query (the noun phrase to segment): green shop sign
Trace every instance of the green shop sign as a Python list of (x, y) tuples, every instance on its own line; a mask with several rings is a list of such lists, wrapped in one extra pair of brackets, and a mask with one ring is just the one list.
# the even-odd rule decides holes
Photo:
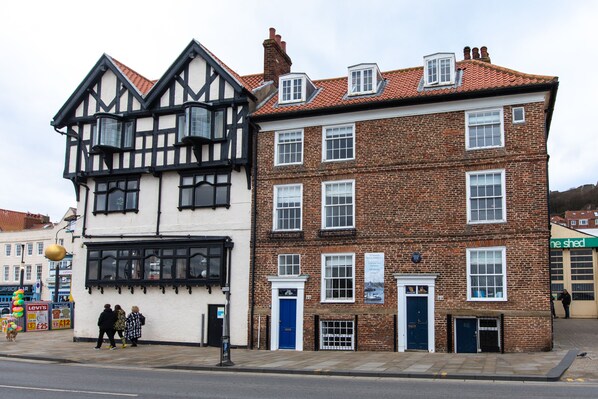
[(560, 249), (583, 248), (593, 248), (598, 247), (598, 237), (594, 238), (577, 238), (555, 239), (550, 239), (550, 249)]

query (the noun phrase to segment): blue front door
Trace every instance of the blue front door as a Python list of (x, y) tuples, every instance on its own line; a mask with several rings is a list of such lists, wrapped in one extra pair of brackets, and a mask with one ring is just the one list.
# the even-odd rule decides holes
[(456, 324), (456, 353), (477, 353), (477, 319), (471, 318), (458, 318), (455, 320)]
[(279, 299), (279, 311), (280, 315), (279, 326), (279, 349), (296, 349), (296, 299)]
[(415, 296), (413, 297), (407, 297), (407, 349), (428, 350), (428, 298), (423, 296), (419, 297)]

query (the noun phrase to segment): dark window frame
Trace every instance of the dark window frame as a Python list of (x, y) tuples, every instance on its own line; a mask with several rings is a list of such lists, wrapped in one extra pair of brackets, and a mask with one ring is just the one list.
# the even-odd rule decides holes
[[(231, 170), (216, 171), (212, 170), (211, 171), (193, 172), (180, 172), (179, 197), (179, 210), (188, 209), (203, 209), (208, 208), (215, 209), (221, 207), (230, 208), (231, 178)], [(200, 190), (204, 189), (205, 186), (212, 187), (211, 196), (211, 200), (209, 204), (201, 204), (197, 205), (199, 198), (206, 199), (201, 196)], [(226, 197), (225, 201), (218, 201), (219, 189), (226, 188)], [(183, 204), (183, 194), (186, 190), (190, 190), (190, 203)], [(220, 182), (219, 177), (226, 175), (226, 182)], [(191, 183), (186, 182), (188, 179), (192, 179)], [(212, 182), (208, 181), (211, 176)]]
[[(95, 183), (94, 198), (94, 215), (99, 214), (122, 213), (133, 212), (138, 213), (139, 207), (140, 175), (126, 176), (96, 179)], [(122, 193), (123, 203), (122, 209), (110, 209), (111, 193), (113, 197), (117, 197), (118, 193)], [(130, 194), (136, 193), (133, 199), (129, 199)], [(136, 183), (134, 187), (128, 187), (132, 183)], [(129, 204), (132, 200), (135, 204)], [(121, 187), (122, 182), (125, 188)]]
[[(101, 149), (118, 150), (130, 150), (134, 149), (135, 135), (136, 131), (135, 126), (136, 125), (134, 120), (127, 120), (117, 115), (101, 113), (103, 114), (96, 114), (96, 123), (92, 125), (91, 130), (92, 150), (96, 151)], [(104, 137), (115, 133), (111, 131), (106, 131), (106, 127), (109, 120), (112, 122), (116, 123), (116, 133), (118, 135), (115, 139), (110, 140), (110, 137)]]
[[(149, 286), (171, 286), (175, 287), (184, 286), (224, 286), (226, 281), (228, 250), (228, 243), (227, 238), (218, 237), (213, 240), (191, 241), (173, 240), (168, 242), (162, 241), (128, 242), (93, 244), (87, 244), (86, 270), (85, 283), (86, 288), (112, 286), (116, 287)], [(184, 273), (180, 273), (181, 269), (176, 270), (176, 266), (184, 265)], [(202, 264), (206, 273), (201, 273)], [(172, 268), (167, 272), (168, 264)]]
[[(190, 144), (186, 139), (190, 139), (190, 142), (194, 138), (211, 142), (219, 142), (226, 141), (227, 137), (227, 108), (215, 107), (204, 103), (194, 102), (184, 104), (184, 112), (176, 115), (176, 124), (177, 144)], [(210, 121), (209, 120), (210, 137), (197, 134), (192, 134), (191, 119), (187, 116), (196, 109), (203, 109), (208, 113)], [(220, 124), (218, 126), (218, 115), (221, 115)]]

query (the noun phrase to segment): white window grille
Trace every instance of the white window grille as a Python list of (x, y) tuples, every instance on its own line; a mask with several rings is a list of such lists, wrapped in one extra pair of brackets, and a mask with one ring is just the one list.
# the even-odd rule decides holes
[(354, 221), (355, 211), (354, 200), (355, 196), (354, 189), (354, 181), (341, 181), (337, 182), (323, 182), (323, 220), (322, 224), (323, 228), (327, 229), (350, 228), (354, 227)]
[(355, 158), (355, 142), (354, 125), (347, 125), (343, 126), (324, 127), (324, 143), (323, 148), (324, 152), (323, 157), (323, 161), (333, 161), (350, 160)]
[(300, 254), (282, 254), (278, 256), (278, 272), (279, 276), (298, 276), (300, 273)]
[(275, 154), (276, 165), (280, 165), (301, 164), (303, 161), (303, 130), (296, 130), (298, 131), (276, 132), (276, 156)]
[(506, 285), (506, 251), (505, 247), (490, 247), (486, 248), (467, 249), (468, 300), (480, 301), (505, 301), (507, 296)]
[(354, 254), (322, 254), (322, 302), (354, 302)]
[(502, 222), (506, 221), (506, 196), (504, 191), (505, 183), (505, 174), (504, 170), (498, 170), (496, 171), (472, 172), (467, 173), (467, 191), (468, 223), (481, 223)]
[(274, 230), (301, 230), (302, 226), (302, 187), (301, 183), (296, 185), (283, 185), (274, 187)]
[(466, 149), (474, 149), (498, 147), (504, 146), (504, 140), (503, 113), (502, 109), (495, 109), (491, 110), (466, 112)]
[(325, 350), (354, 350), (354, 325), (353, 321), (338, 320), (320, 321), (320, 349)]

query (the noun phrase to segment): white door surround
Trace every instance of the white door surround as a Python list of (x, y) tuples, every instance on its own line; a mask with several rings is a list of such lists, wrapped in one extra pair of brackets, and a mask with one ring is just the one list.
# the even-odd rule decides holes
[(271, 282), (271, 307), (270, 346), (271, 350), (279, 350), (279, 326), (280, 314), (279, 289), (297, 289), (296, 302), (296, 334), (295, 351), (303, 351), (303, 324), (304, 302), (304, 286), (309, 276), (305, 275), (297, 276), (269, 276), (267, 281)]
[(403, 353), (407, 348), (407, 301), (406, 286), (428, 286), (427, 294), (428, 324), (428, 351), (432, 353), (435, 352), (435, 316), (435, 281), (438, 275), (434, 273), (394, 273), (393, 275), (397, 282), (397, 317), (398, 351)]

